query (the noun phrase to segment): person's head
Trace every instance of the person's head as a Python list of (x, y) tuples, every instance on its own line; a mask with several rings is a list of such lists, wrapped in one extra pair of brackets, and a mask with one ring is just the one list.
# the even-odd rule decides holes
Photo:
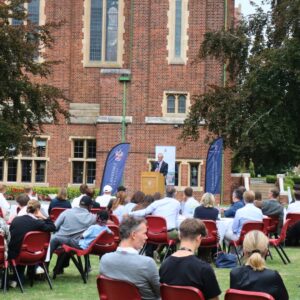
[(255, 195), (254, 192), (249, 190), (249, 191), (244, 192), (243, 197), (243, 198), (246, 204), (247, 203), (253, 203), (255, 199)]
[(261, 192), (257, 191), (255, 191), (255, 200), (260, 201), (262, 201), (262, 196)]
[(112, 208), (110, 209), (114, 210), (120, 205), (124, 205), (125, 203), (126, 194), (125, 196), (123, 192), (124, 191), (119, 191), (118, 193), (117, 191), (116, 198), (113, 202), (112, 204)]
[(143, 202), (144, 206), (145, 207), (149, 206), (153, 201), (154, 203), (154, 197), (151, 195), (146, 195)]
[(245, 236), (243, 243), (243, 249), (246, 259), (247, 257), (246, 265), (250, 266), (254, 271), (261, 271), (266, 268), (265, 267), (265, 259), (264, 259), (267, 253), (268, 249), (269, 240), (263, 232), (257, 230), (253, 230), (253, 231), (248, 232)]
[(4, 193), (3, 194), (5, 193), (7, 188), (6, 185), (2, 184), (0, 184), (0, 193)]
[(273, 188), (269, 190), (269, 198), (272, 199), (277, 199), (279, 196), (279, 192), (278, 188)]
[(37, 200), (29, 200), (27, 204), (27, 213), (36, 214), (40, 209), (41, 205), (39, 201)]
[(93, 188), (87, 188), (86, 191), (86, 195), (92, 198), (93, 199), (95, 195), (95, 189)]
[(31, 195), (33, 191), (32, 187), (31, 186), (27, 186), (25, 187), (24, 188), (24, 193), (29, 194), (27, 195)]
[(294, 196), (296, 201), (300, 201), (300, 190), (295, 190), (294, 192)]
[(106, 225), (109, 218), (109, 214), (107, 210), (103, 210), (97, 213), (97, 223), (101, 226), (102, 226)]
[(184, 190), (184, 198), (187, 199), (193, 196), (193, 189), (190, 187), (186, 187)]
[(238, 189), (234, 189), (232, 196), (232, 201), (234, 202), (241, 201), (243, 198), (243, 194), (241, 190), (242, 189), (236, 188)]
[(117, 188), (117, 192), (124, 191), (122, 192), (126, 192), (126, 187), (125, 187), (122, 185)]
[(119, 227), (120, 232), (121, 244), (124, 244), (129, 247), (132, 247), (137, 250), (140, 250), (143, 246), (147, 239), (147, 229), (146, 220), (143, 218), (138, 218), (131, 216), (124, 218), (120, 225), (120, 229)]
[(204, 224), (201, 220), (193, 218), (187, 218), (180, 224), (179, 231), (179, 237), (181, 241), (181, 243), (187, 241), (195, 243), (198, 248), (201, 242), (201, 238), (204, 238), (207, 234), (206, 228)]
[(105, 185), (103, 189), (104, 194), (110, 195), (112, 191), (112, 187), (109, 185)]
[(84, 196), (80, 199), (80, 201), (79, 206), (83, 208), (85, 208), (89, 210), (92, 208), (93, 202), (91, 198), (92, 197), (90, 197), (86, 195)]
[(176, 188), (175, 190), (174, 186), (167, 186), (166, 189), (166, 197), (174, 198), (176, 193)]
[(164, 157), (162, 153), (158, 153), (158, 156), (157, 157), (159, 162), (163, 160), (163, 156)]
[(241, 193), (243, 195), (246, 190), (245, 186), (239, 186), (238, 189)]
[(130, 202), (137, 204), (143, 202), (145, 195), (142, 191), (136, 191), (133, 195)]
[(162, 198), (161, 193), (157, 192), (156, 191), (153, 195), (154, 201), (157, 200), (163, 199)]
[(214, 207), (215, 203), (215, 198), (213, 194), (209, 193), (205, 193), (202, 197), (201, 200), (202, 206), (205, 207), (210, 207), (210, 208)]
[(81, 184), (79, 189), (81, 194), (86, 194), (86, 189), (87, 191), (88, 187), (86, 184)]
[(58, 199), (62, 200), (66, 200), (68, 196), (67, 191), (67, 189), (66, 188), (63, 188), (59, 189), (57, 196)]
[(30, 199), (28, 195), (24, 193), (22, 194), (20, 194), (16, 199), (16, 201), (20, 207), (25, 207), (28, 203), (28, 202)]

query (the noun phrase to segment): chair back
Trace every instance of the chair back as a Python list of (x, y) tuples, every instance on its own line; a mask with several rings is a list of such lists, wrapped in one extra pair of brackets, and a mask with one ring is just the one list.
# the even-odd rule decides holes
[(108, 278), (102, 275), (101, 275), (97, 277), (97, 286), (99, 295), (99, 299), (104, 300), (118, 300), (122, 299), (135, 300), (141, 300), (141, 297), (138, 288), (133, 284), (129, 282)]
[(264, 232), (267, 236), (269, 234), (268, 229), (270, 226), (271, 222), (271, 218), (267, 216), (264, 216), (263, 220), (264, 228)]
[(270, 220), (270, 223), (268, 229), (267, 227), (268, 233), (276, 233), (278, 228), (279, 220), (279, 215), (272, 215), (274, 216), (269, 216)]
[(120, 224), (119, 220), (117, 216), (113, 214), (110, 214), (109, 217), (112, 222), (116, 225), (119, 226)]
[(4, 238), (1, 234), (0, 237), (0, 266), (3, 266), (4, 265), (6, 260), (5, 259), (5, 251)]
[(165, 284), (161, 284), (160, 288), (161, 294), (161, 299), (164, 300), (182, 299), (187, 300), (205, 300), (203, 293), (198, 289), (194, 287), (188, 286), (173, 286)]
[(54, 222), (55, 222), (57, 218), (58, 218), (61, 213), (67, 209), (69, 208), (67, 208), (55, 207), (51, 209), (50, 215), (50, 219)]
[(285, 220), (290, 219), (289, 225), (289, 229), (291, 227), (295, 224), (300, 221), (300, 213), (287, 213), (286, 218), (287, 219)]
[(238, 244), (242, 244), (245, 236), (247, 233), (253, 230), (258, 230), (264, 232), (264, 223), (262, 222), (252, 221), (248, 221), (243, 224), (239, 240), (238, 239)]
[(120, 242), (120, 235), (119, 226), (118, 226), (114, 224), (108, 224), (107, 227), (112, 231), (114, 235), (114, 239), (117, 244), (121, 243)]
[(206, 237), (201, 239), (200, 249), (202, 247), (217, 247), (218, 245), (219, 240), (217, 226), (215, 221), (211, 220), (203, 220), (203, 222), (205, 225), (207, 231), (207, 235)]
[(148, 228), (147, 233), (148, 238), (147, 242), (150, 243), (167, 243), (168, 239), (167, 232), (167, 226), (165, 218), (158, 216), (146, 216), (147, 224)]
[(87, 251), (91, 254), (98, 255), (102, 255), (106, 253), (112, 252), (116, 250), (118, 246), (118, 243), (116, 242), (114, 232), (113, 234), (109, 233), (106, 231), (104, 231), (93, 241), (89, 247), (91, 251)]
[(281, 230), (281, 232), (279, 238), (278, 237), (279, 241), (277, 242), (281, 243), (284, 243), (286, 238), (287, 231), (289, 227), (290, 219), (287, 219), (284, 224)]
[(21, 246), (21, 250), (18, 256), (15, 260), (17, 264), (24, 265), (34, 265), (38, 263), (44, 262), (46, 257), (48, 247), (50, 239), (50, 233), (48, 232), (36, 231), (32, 231), (30, 232), (29, 232), (24, 236), (23, 241)]
[(225, 294), (225, 296), (224, 300), (242, 300), (240, 299), (247, 300), (275, 300), (272, 296), (266, 293), (262, 292), (245, 291), (234, 289), (228, 289)]

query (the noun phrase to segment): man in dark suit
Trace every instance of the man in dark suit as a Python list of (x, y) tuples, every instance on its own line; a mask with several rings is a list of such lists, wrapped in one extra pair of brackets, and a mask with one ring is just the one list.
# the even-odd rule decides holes
[(160, 153), (158, 155), (158, 160), (152, 164), (152, 168), (151, 171), (159, 172), (166, 176), (168, 172), (168, 162), (167, 164), (164, 160), (163, 162), (163, 155), (164, 154)]

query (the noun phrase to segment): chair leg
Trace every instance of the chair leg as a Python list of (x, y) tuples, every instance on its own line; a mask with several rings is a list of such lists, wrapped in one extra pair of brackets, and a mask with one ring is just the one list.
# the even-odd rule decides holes
[(279, 247), (282, 253), (288, 262), (288, 263), (292, 263), (291, 262), (286, 253), (281, 245), (279, 245)]
[(170, 248), (170, 243), (167, 248), (164, 256), (162, 262), (165, 260)]
[(19, 286), (22, 293), (24, 293), (24, 291), (19, 275), (17, 269), (15, 265), (13, 265), (14, 272), (16, 275)]
[(8, 271), (8, 267), (5, 267), (4, 271), (3, 286), (3, 291), (5, 294), (7, 287), (7, 281)]
[(238, 259), (239, 265), (241, 265), (241, 263), (238, 251), (236, 245), (233, 245), (234, 249)]
[(274, 245), (274, 247), (280, 257), (284, 264), (288, 264), (287, 263), (282, 255), (279, 250), (277, 246)]
[(78, 255), (77, 257), (77, 261), (76, 259), (73, 254), (72, 256), (71, 254), (71, 258), (76, 267), (80, 273), (83, 280), (85, 284), (87, 283), (85, 274), (84, 273), (82, 262), (80, 257)]
[(85, 255), (84, 258), (84, 262), (85, 266), (84, 267), (84, 271), (86, 278), (87, 279), (88, 279), (88, 275), (89, 271), (88, 273), (89, 267), (89, 255)]
[(44, 270), (46, 277), (47, 280), (49, 285), (50, 289), (53, 289), (52, 283), (47, 269), (45, 263), (42, 263), (42, 266)]

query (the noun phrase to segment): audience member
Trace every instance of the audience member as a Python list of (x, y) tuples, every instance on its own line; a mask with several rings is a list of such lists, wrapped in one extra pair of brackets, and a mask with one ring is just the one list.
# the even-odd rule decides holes
[(287, 213), (300, 213), (300, 190), (295, 190), (294, 193), (294, 197), (295, 201), (294, 202), (289, 204), (287, 208)]
[[(240, 188), (233, 190), (232, 199), (232, 203), (229, 209), (225, 210), (224, 212), (224, 216), (228, 218), (234, 218), (237, 210), (243, 207), (244, 207), (245, 204), (243, 198), (243, 194)], [(221, 209), (221, 213), (223, 210), (224, 209)]]
[(111, 199), (115, 199), (116, 198), (111, 195), (112, 189), (113, 188), (109, 185), (105, 185), (103, 189), (103, 195), (99, 196), (94, 200), (99, 203), (101, 207), (107, 207)]
[(145, 195), (142, 191), (136, 191), (131, 198), (130, 202), (125, 205), (125, 214), (127, 214), (131, 212), (135, 206), (144, 201)]
[(249, 291), (264, 292), (273, 296), (275, 300), (288, 300), (289, 296), (283, 281), (280, 275), (277, 271), (270, 270), (266, 268), (265, 257), (268, 252), (269, 239), (260, 231), (254, 230), (246, 234), (243, 244), (243, 248), (244, 254), (247, 259), (246, 264), (243, 266), (232, 269), (230, 275), (230, 288)]
[(255, 201), (262, 201), (262, 196), (261, 192), (257, 191), (255, 191)]
[(87, 188), (86, 193), (86, 195), (90, 197), (91, 198), (93, 203), (92, 204), (92, 208), (100, 208), (100, 204), (99, 203), (95, 201), (94, 196), (95, 198), (95, 189), (93, 188)]
[(144, 209), (150, 205), (150, 204), (154, 202), (154, 197), (151, 195), (146, 195), (143, 200), (143, 201), (137, 204), (133, 207), (132, 211), (136, 211), (139, 210)]
[(137, 286), (143, 300), (156, 300), (160, 299), (160, 287), (157, 267), (153, 259), (145, 256), (139, 255), (139, 252), (147, 239), (147, 227), (145, 219), (130, 217), (125, 218), (120, 225), (120, 233), (121, 241), (119, 246), (115, 252), (106, 254), (100, 259), (100, 272), (105, 276), (111, 278), (130, 282)]
[(194, 255), (201, 243), (201, 239), (206, 236), (206, 229), (204, 224), (200, 220), (189, 218), (182, 222), (179, 228), (180, 248), (163, 262), (159, 271), (161, 283), (165, 283), (169, 285), (186, 286), (192, 286), (197, 288), (202, 291), (205, 299), (216, 300), (220, 298), (218, 296), (221, 292), (215, 274), (211, 266), (207, 263), (201, 260)]
[(9, 228), (4, 219), (0, 217), (0, 236), (1, 234), (4, 238), (4, 253), (6, 260), (7, 258), (8, 244), (10, 240), (10, 233)]
[(263, 218), (263, 216), (262, 211), (253, 204), (255, 195), (253, 191), (246, 191), (243, 195), (244, 200), (246, 204), (244, 207), (237, 210), (233, 221), (232, 228), (225, 233), (225, 240), (228, 241), (234, 240), (238, 240), (243, 224), (247, 221), (258, 221), (262, 222)]
[(193, 196), (193, 190), (191, 187), (187, 187), (186, 189), (185, 187), (183, 200), (181, 203), (181, 213), (184, 217), (189, 218), (193, 217), (194, 215), (195, 208), (199, 206), (200, 204)]
[(30, 199), (29, 198), (27, 194), (24, 193), (17, 196), (16, 201), (18, 205), (16, 206), (15, 211), (11, 212), (9, 217), (8, 224), (10, 224), (15, 217), (18, 216), (22, 216), (27, 214), (27, 204)]
[(154, 201), (157, 200), (163, 199), (162, 198), (162, 196), (160, 192), (155, 192), (153, 195)]
[(218, 209), (214, 207), (215, 203), (215, 199), (213, 194), (209, 193), (206, 193), (202, 196), (201, 201), (201, 205), (196, 208), (194, 214), (194, 218), (196, 218), (204, 220), (211, 220), (216, 221), (218, 218), (219, 211)]
[(26, 186), (24, 189), (24, 193), (27, 194), (30, 200), (38, 200), (37, 196), (34, 192), (32, 186)]
[(61, 188), (58, 192), (57, 197), (52, 200), (51, 201), (51, 202), (48, 209), (48, 214), (50, 215), (52, 209), (56, 207), (61, 208), (70, 208), (72, 207), (70, 202), (67, 199), (67, 189), (65, 188)]
[[(289, 245), (293, 246), (297, 246), (299, 245), (300, 235), (300, 220), (293, 225), (291, 227), (288, 231), (287, 233), (286, 240), (286, 244)], [(298, 190), (297, 190), (294, 192), (295, 202), (294, 202), (290, 204), (289, 205), (287, 209), (287, 213), (300, 213), (300, 191)]]
[(87, 192), (88, 186), (85, 184), (81, 184), (79, 189), (80, 191), (80, 196), (77, 197), (73, 199), (72, 204), (73, 209), (75, 207), (79, 207), (80, 205), (79, 206), (81, 198), (86, 195), (86, 190)]
[(0, 185), (0, 209), (2, 209), (4, 218), (9, 211), (10, 207), (10, 206), (9, 202), (8, 202), (4, 196), (4, 195), (6, 191), (7, 190), (5, 185), (1, 184)]
[(125, 213), (124, 207), (126, 194), (125, 194), (122, 192), (117, 192), (116, 199), (112, 200), (110, 204), (107, 206), (108, 210), (111, 210), (114, 215), (116, 215), (121, 224), (123, 216)]

